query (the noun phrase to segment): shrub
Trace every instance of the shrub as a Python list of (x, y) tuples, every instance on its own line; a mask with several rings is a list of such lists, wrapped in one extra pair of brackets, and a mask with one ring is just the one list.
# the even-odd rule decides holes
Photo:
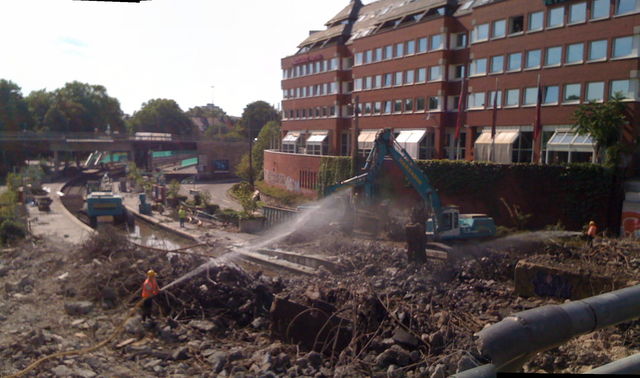
[(17, 222), (17, 221), (10, 219), (5, 219), (0, 225), (0, 244), (7, 244), (12, 242), (16, 240), (24, 238), (26, 235), (26, 231), (24, 225)]

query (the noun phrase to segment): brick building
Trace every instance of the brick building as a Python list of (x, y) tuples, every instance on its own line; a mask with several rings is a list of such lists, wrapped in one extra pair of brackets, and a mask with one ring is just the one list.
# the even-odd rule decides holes
[[(578, 105), (592, 101), (606, 101), (615, 93), (621, 93), (629, 103), (634, 123), (639, 112), (640, 0), (380, 0), (365, 5), (355, 0), (326, 23), (326, 30), (312, 32), (300, 45), (297, 54), (282, 59), (283, 119), (282, 150), (265, 152), (265, 177), (268, 182), (312, 194), (321, 155), (349, 155), (355, 127), (359, 154), (366, 155), (377, 129), (394, 128), (396, 139), (413, 157), (422, 159), (437, 158), (496, 161), (501, 163), (531, 162), (534, 154), (533, 129), (537, 114), (540, 88), (540, 121), (543, 130), (539, 150), (542, 162), (594, 160), (592, 139), (571, 133), (572, 116)], [(460, 115), (461, 137), (456, 141), (454, 135)], [(492, 140), (490, 130), (495, 118), (497, 134)], [(459, 111), (461, 93), (463, 112)]]

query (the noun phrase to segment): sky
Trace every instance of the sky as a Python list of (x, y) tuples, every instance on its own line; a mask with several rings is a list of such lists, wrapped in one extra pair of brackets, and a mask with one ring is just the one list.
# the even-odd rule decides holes
[(348, 4), (350, 0), (154, 0), (132, 3), (62, 0), (0, 0), (0, 43), (3, 52), (0, 56), (0, 78), (12, 81), (22, 88), (25, 98), (31, 91), (45, 88), (50, 91), (62, 87), (66, 82), (77, 81), (106, 86), (109, 95), (118, 99), (124, 112), (132, 115), (145, 102), (154, 98), (173, 98), (183, 110), (213, 102), (231, 115), (240, 116), (245, 106), (253, 101), (263, 100), (276, 106), (282, 100), (280, 59), (296, 52), (296, 46), (308, 36), (309, 30), (322, 30), (326, 22)]

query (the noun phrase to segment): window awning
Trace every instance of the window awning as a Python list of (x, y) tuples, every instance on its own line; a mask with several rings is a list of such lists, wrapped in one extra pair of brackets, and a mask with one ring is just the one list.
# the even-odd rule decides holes
[(325, 131), (321, 132), (312, 132), (306, 141), (306, 144), (323, 144), (326, 139), (328, 135), (328, 131)]
[(595, 143), (590, 135), (579, 135), (569, 130), (556, 130), (556, 131), (547, 143), (547, 150), (552, 151), (560, 151), (567, 152), (571, 151), (593, 153), (595, 149)]
[(358, 136), (358, 148), (362, 150), (369, 150), (373, 149), (373, 145), (377, 134), (379, 130), (361, 130)]
[(410, 156), (415, 159), (419, 159), (419, 152), (420, 150), (419, 145), (425, 137), (426, 130), (400, 130), (400, 134), (395, 138), (396, 142), (405, 149)]
[(296, 144), (301, 134), (300, 132), (288, 132), (285, 136), (282, 141), (283, 144)]
[[(520, 133), (519, 131), (515, 130), (496, 131), (495, 140), (491, 137), (491, 130), (484, 130), (476, 140), (474, 149), (475, 161), (493, 161), (499, 163), (512, 163), (513, 144), (517, 139)], [(490, 155), (493, 149), (493, 157)]]

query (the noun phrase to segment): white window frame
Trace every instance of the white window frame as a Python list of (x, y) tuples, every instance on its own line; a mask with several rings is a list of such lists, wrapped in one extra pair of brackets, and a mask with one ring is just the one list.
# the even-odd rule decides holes
[[(472, 32), (472, 36), (471, 40), (471, 44), (484, 42), (489, 40), (490, 36), (490, 24), (488, 23), (484, 23), (475, 26)], [(486, 28), (486, 36), (481, 39), (479, 38), (478, 34), (481, 28)]]

